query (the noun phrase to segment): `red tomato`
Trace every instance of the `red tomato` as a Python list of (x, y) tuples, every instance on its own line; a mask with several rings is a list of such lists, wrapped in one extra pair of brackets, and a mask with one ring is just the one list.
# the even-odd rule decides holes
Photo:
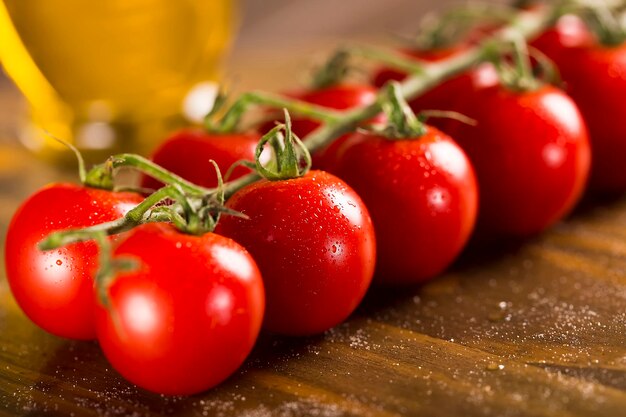
[(293, 95), (306, 102), (338, 110), (346, 110), (366, 106), (376, 101), (377, 95), (377, 90), (372, 86), (364, 84), (339, 84), (321, 89), (306, 91)]
[(301, 178), (279, 181), (261, 181), (242, 189), (227, 201), (227, 206), (250, 216), (249, 220), (226, 215), (220, 219), (215, 232), (233, 238), (247, 248), (256, 260), (262, 273), (267, 294), (267, 308), (264, 326), (270, 331), (293, 335), (303, 335), (320, 333), (338, 324), (347, 318), (361, 301), (372, 279), (375, 259), (375, 237), (369, 214), (357, 194), (341, 180), (323, 171), (311, 171)]
[[(367, 106), (375, 102), (377, 98), (377, 89), (368, 85), (346, 84), (341, 84), (321, 89), (287, 94), (286, 95), (303, 101), (336, 110), (345, 110), (358, 108)], [(316, 152), (313, 156), (314, 168), (327, 171), (331, 170), (336, 158), (336, 152), (348, 135), (343, 135), (324, 148)], [(319, 122), (309, 119), (292, 116), (292, 131), (301, 138), (306, 139), (306, 136), (320, 126)], [(369, 123), (375, 123), (384, 121), (384, 117), (382, 114), (369, 121)], [(262, 130), (266, 131), (270, 129), (274, 126), (274, 122), (269, 122), (264, 125)]]
[[(484, 63), (468, 71), (444, 81), (421, 95), (408, 102), (415, 113), (427, 110), (447, 110), (458, 111), (460, 101), (466, 96), (478, 90), (494, 85), (498, 83), (498, 75), (492, 64)], [(450, 49), (423, 51), (417, 50), (408, 50), (400, 51), (411, 57), (426, 62), (436, 62), (453, 56), (465, 50), (467, 46), (462, 45)], [(379, 87), (391, 80), (401, 81), (408, 75), (390, 68), (383, 68), (374, 75), (373, 83)], [(450, 119), (432, 118), (429, 123), (445, 131), (446, 131)]]
[(466, 243), (475, 223), (478, 199), (474, 172), (465, 154), (449, 137), (429, 125), (426, 134), (419, 138), (400, 140), (390, 140), (373, 134), (357, 133), (350, 137), (341, 148), (336, 173), (353, 187), (362, 198), (371, 213), (376, 233), (378, 248), (376, 279), (383, 284), (414, 284), (430, 279), (444, 270), (455, 259)]
[[(240, 134), (211, 134), (198, 129), (186, 129), (174, 133), (158, 147), (151, 157), (154, 162), (172, 172), (198, 185), (206, 187), (217, 187), (217, 177), (213, 166), (209, 161), (214, 160), (224, 175), (232, 164), (240, 160), (254, 161), (254, 154), (260, 135), (256, 133)], [(160, 182), (145, 175), (142, 180), (142, 187), (150, 189), (157, 189), (163, 186)], [(237, 167), (229, 179), (234, 179), (251, 172), (246, 167)]]
[(554, 60), (559, 61), (562, 53), (567, 53), (568, 48), (577, 48), (584, 45), (590, 45), (595, 43), (592, 33), (587, 28), (583, 20), (575, 15), (565, 15), (558, 20), (555, 26), (550, 28), (545, 31), (535, 39), (531, 41), (531, 45), (535, 47)]
[(60, 230), (90, 226), (119, 218), (142, 200), (138, 195), (131, 193), (117, 193), (70, 184), (52, 184), (40, 190), (24, 202), (14, 215), (8, 230), (5, 247), (5, 261), (8, 283), (17, 302), (31, 320), (45, 330), (58, 336), (76, 339), (95, 339), (95, 327), (93, 315), (93, 279), (98, 267), (98, 248), (95, 242), (78, 243), (50, 251), (42, 252), (36, 246), (49, 233)]
[(165, 224), (147, 224), (132, 230), (129, 235), (114, 251), (115, 256), (136, 259), (141, 266), (138, 270), (119, 274), (110, 288), (110, 306), (108, 311), (101, 304), (95, 309), (98, 338), (105, 355), (117, 371), (130, 381), (145, 389), (165, 394), (194, 394), (215, 386), (234, 372), (243, 362), (251, 350), (261, 327), (264, 305), (264, 294), (262, 280), (255, 262), (242, 247), (232, 240), (210, 233), (200, 236), (182, 234), (173, 227)]
[(559, 20), (556, 26), (539, 37), (533, 44), (554, 60), (558, 67), (567, 93), (573, 98), (588, 126), (593, 158), (590, 182), (591, 188), (597, 191), (615, 193), (626, 191), (626, 124), (623, 117), (626, 113), (626, 103), (623, 98), (626, 97), (626, 44), (615, 46), (603, 46), (596, 41), (578, 18), (571, 16), (565, 16)]
[(576, 203), (584, 188), (588, 174), (590, 162), (590, 152), (586, 128), (577, 107), (571, 99), (559, 90), (550, 86), (545, 86), (535, 91), (518, 93), (499, 86), (495, 86), (480, 91), (469, 97), (462, 112), (477, 121), (476, 127), (454, 122), (449, 132), (467, 153), (476, 170), (481, 197), (479, 223), (488, 233), (524, 237), (541, 232), (567, 214)]

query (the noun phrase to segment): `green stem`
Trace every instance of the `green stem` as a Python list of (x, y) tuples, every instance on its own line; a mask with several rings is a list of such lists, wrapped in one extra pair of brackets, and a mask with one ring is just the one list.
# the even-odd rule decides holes
[(382, 88), (386, 97), (382, 104), (384, 114), (387, 116), (388, 122), (382, 129), (376, 132), (392, 140), (401, 140), (422, 137), (426, 132), (426, 127), (418, 118), (410, 107), (406, 100), (404, 99), (400, 90), (400, 84), (396, 81), (391, 81)]
[(431, 118), (442, 118), (455, 120), (459, 122), (463, 123), (467, 125), (474, 126), (477, 124), (477, 121), (461, 113), (455, 111), (445, 110), (424, 110), (419, 112), (418, 117), (419, 119), (424, 121)]
[(99, 248), (99, 264), (97, 273), (95, 277), (95, 285), (97, 297), (101, 304), (107, 308), (110, 306), (110, 301), (108, 295), (108, 289), (115, 274), (114, 268), (112, 264), (111, 253), (111, 246), (106, 233), (103, 231), (93, 232), (93, 237)]
[[(515, 66), (515, 70), (511, 74), (511, 80), (503, 80), (510, 83), (506, 86), (516, 91), (530, 91), (538, 88), (541, 84), (534, 76), (529, 53), (528, 46), (524, 38), (516, 34), (511, 38), (512, 46), (512, 56)], [(501, 60), (503, 58), (497, 58)]]
[(254, 172), (229, 182), (225, 183), (223, 190), (225, 200), (227, 200), (234, 194), (241, 189), (261, 179), (261, 177), (258, 173)]
[[(400, 89), (404, 98), (408, 100), (419, 95), (433, 87), (440, 81), (451, 77), (467, 69), (480, 62), (482, 57), (482, 51), (475, 48), (436, 63), (424, 65), (420, 74), (411, 76), (400, 83)], [(354, 129), (364, 120), (370, 119), (382, 111), (382, 105), (383, 93), (379, 93), (380, 100), (368, 106), (345, 112), (342, 119), (338, 122), (324, 125), (314, 131), (307, 136), (305, 143), (312, 154), (327, 146), (335, 138)]]
[[(492, 51), (494, 40), (500, 39), (509, 40), (509, 31), (517, 31), (525, 38), (532, 38), (550, 25), (557, 18), (552, 11), (523, 11), (508, 25), (497, 31), (491, 36), (476, 46), (437, 62), (422, 64), (420, 73), (410, 76), (400, 83), (401, 90), (404, 98), (409, 100), (429, 90), (437, 84), (462, 72), (483, 61), (488, 54)], [(365, 107), (344, 112), (341, 120), (323, 125), (308, 135), (305, 143), (312, 154), (325, 147), (337, 137), (353, 129), (361, 122), (377, 115), (382, 109), (380, 100)]]
[(400, 71), (401, 71), (411, 74), (421, 74), (423, 71), (426, 64), (420, 61), (416, 58), (412, 58), (398, 52), (384, 50), (368, 47), (359, 46), (350, 48), (348, 52), (352, 55), (381, 63)]
[(206, 126), (212, 131), (219, 133), (227, 133), (236, 131), (241, 118), (251, 105), (263, 105), (275, 108), (282, 108), (286, 109), (291, 113), (320, 121), (324, 123), (330, 123), (338, 121), (341, 117), (341, 112), (317, 105), (275, 94), (258, 91), (243, 93), (233, 104), (223, 117), (217, 126)]
[(88, 172), (86, 177), (85, 184), (86, 185), (98, 188), (110, 188), (113, 183), (113, 175), (115, 170), (124, 167), (133, 167), (146, 174), (166, 184), (176, 184), (185, 192), (192, 194), (200, 195), (209, 193), (211, 190), (194, 184), (154, 163), (148, 159), (136, 154), (125, 154), (112, 155), (104, 164), (97, 165)]
[(84, 159), (80, 151), (75, 146), (70, 143), (63, 140), (57, 137), (48, 131), (44, 129), (43, 131), (45, 135), (46, 135), (57, 142), (66, 147), (73, 152), (77, 160), (79, 174), (79, 178), (82, 184), (85, 184), (86, 178), (86, 171)]
[(477, 3), (455, 8), (436, 17), (431, 19), (429, 15), (424, 18), (421, 24), (419, 33), (415, 41), (415, 45), (419, 48), (428, 50), (446, 48), (459, 43), (461, 36), (467, 34), (470, 29), (475, 28), (478, 23), (497, 23), (501, 24), (510, 22), (516, 16), (516, 10), (509, 6), (490, 3)]
[[(422, 65), (419, 73), (408, 77), (398, 86), (405, 100), (409, 100), (427, 91), (439, 83), (483, 61), (492, 52), (494, 40), (510, 40), (509, 31), (517, 30), (525, 38), (533, 37), (552, 23), (557, 17), (554, 8), (547, 12), (523, 12), (512, 22), (478, 45), (444, 60)], [(164, 199), (172, 197), (173, 192), (180, 191), (204, 195), (215, 194), (218, 189), (206, 189), (196, 186), (144, 159), (135, 155), (124, 154), (112, 160), (109, 167), (96, 167), (101, 174), (107, 174), (106, 169), (110, 170), (120, 166), (136, 166), (143, 170), (149, 170), (158, 180), (179, 185), (180, 190), (171, 185), (163, 188), (154, 193), (120, 219), (81, 230), (75, 230), (53, 233), (40, 243), (39, 247), (44, 251), (75, 242), (93, 239), (96, 233), (104, 232), (109, 235), (128, 230), (144, 221), (155, 221), (154, 217), (150, 217), (150, 208)], [(378, 100), (373, 104), (356, 109), (341, 112), (328, 110), (302, 102), (264, 93), (250, 93), (246, 95), (251, 102), (266, 103), (272, 102), (296, 113), (312, 117), (317, 113), (325, 122), (307, 137), (306, 147), (312, 153), (327, 146), (337, 137), (356, 128), (360, 123), (377, 115), (382, 109), (385, 91), (380, 91)], [(226, 199), (242, 188), (257, 181), (260, 177), (256, 172), (225, 184), (222, 190)], [(411, 59), (407, 58), (407, 69), (411, 64)], [(199, 203), (194, 200), (192, 204)]]
[(133, 258), (125, 258), (125, 257), (113, 259), (111, 245), (109, 240), (104, 232), (94, 234), (94, 239), (98, 245), (99, 249), (99, 266), (94, 281), (96, 297), (99, 302), (108, 312), (118, 332), (123, 332), (123, 327), (121, 323), (118, 310), (111, 309), (111, 301), (109, 291), (111, 286), (115, 280), (117, 274), (120, 272), (135, 270), (139, 268), (138, 262)]
[[(408, 77), (399, 84), (403, 97), (408, 100), (420, 95), (432, 88), (440, 82), (450, 78), (472, 67), (485, 60), (487, 56), (493, 54), (493, 42), (499, 38), (507, 42), (510, 38), (509, 31), (517, 31), (526, 39), (534, 37), (557, 19), (556, 8), (548, 10), (540, 11), (526, 11), (522, 12), (506, 26), (496, 32), (478, 45), (458, 54), (434, 63), (418, 64), (409, 58), (401, 58), (406, 61), (401, 65), (399, 56), (394, 56), (388, 63), (394, 62), (398, 65), (418, 73)], [(382, 97), (384, 93), (380, 92), (378, 101), (367, 106), (341, 112), (336, 120), (327, 122), (308, 135), (304, 143), (312, 154), (329, 145), (336, 138), (355, 129), (362, 121), (370, 119), (382, 111)], [(227, 183), (224, 188), (225, 198), (229, 198), (240, 189), (257, 181), (261, 177), (256, 173), (252, 173)], [(385, 56), (372, 53), (371, 56), (385, 58)], [(364, 47), (361, 51), (367, 51)]]
[(551, 84), (557, 86), (561, 85), (561, 80), (559, 71), (555, 63), (548, 57), (542, 52), (532, 46), (528, 46), (528, 50), (529, 56), (533, 58), (537, 64), (539, 72), (538, 78), (545, 83)]
[(611, 11), (607, 5), (603, 4), (593, 4), (589, 6), (592, 15), (590, 19), (595, 20), (596, 24), (594, 25), (599, 36), (601, 43), (608, 46), (614, 46), (622, 44), (625, 38), (625, 34), (621, 24)]
[[(255, 152), (255, 168), (257, 173), (264, 178), (273, 181), (283, 180), (297, 178), (303, 176), (310, 169), (312, 162), (310, 154), (305, 146), (302, 142), (292, 131), (291, 119), (288, 111), (284, 109), (284, 114), (285, 124), (279, 124), (262, 137), (258, 143)], [(268, 142), (273, 152), (273, 158), (274, 166), (267, 167), (262, 164), (261, 157), (265, 147)], [(303, 167), (301, 162), (305, 162)]]
[(524, 80), (533, 78), (532, 67), (529, 58), (528, 50), (526, 42), (524, 38), (515, 35), (513, 42), (513, 50), (514, 58), (516, 65), (517, 69), (521, 75)]
[(340, 49), (328, 60), (324, 66), (315, 72), (312, 80), (311, 87), (316, 90), (327, 88), (337, 84), (343, 80), (350, 70), (349, 61), (350, 53), (346, 50)]
[(162, 188), (149, 196), (135, 207), (126, 213), (124, 217), (117, 219), (113, 221), (99, 224), (86, 228), (72, 229), (55, 232), (50, 234), (40, 242), (38, 246), (40, 250), (50, 250), (70, 244), (78, 242), (96, 239), (99, 234), (113, 235), (127, 231), (148, 220), (151, 222), (170, 220), (166, 215), (161, 216), (151, 217), (150, 209), (163, 200), (176, 198), (180, 192), (174, 188), (176, 187), (171, 185)]
[[(510, 31), (517, 31), (523, 38), (532, 38), (555, 21), (557, 17), (555, 9), (540, 11), (523, 11), (506, 26), (496, 32), (478, 45), (443, 60), (431, 63), (416, 63), (413, 59), (394, 54), (388, 54), (365, 48), (358, 49), (356, 52), (380, 59), (389, 64), (414, 73), (399, 84), (403, 98), (408, 100), (420, 95), (442, 82), (484, 61), (487, 56), (493, 53), (493, 44), (498, 40), (510, 42)], [(329, 145), (336, 138), (355, 129), (362, 121), (370, 119), (381, 112), (384, 93), (382, 90), (376, 102), (367, 106), (352, 110), (342, 111), (334, 111), (297, 100), (262, 92), (245, 93), (226, 114), (219, 129), (226, 131), (234, 127), (249, 104), (264, 104), (285, 108), (291, 112), (322, 120), (323, 124), (307, 136), (305, 143), (308, 150), (313, 153)], [(223, 189), (225, 198), (229, 198), (240, 189), (260, 179), (258, 173), (252, 173), (225, 184)], [(201, 189), (206, 194), (215, 193), (215, 189)], [(163, 176), (157, 179), (170, 182)]]

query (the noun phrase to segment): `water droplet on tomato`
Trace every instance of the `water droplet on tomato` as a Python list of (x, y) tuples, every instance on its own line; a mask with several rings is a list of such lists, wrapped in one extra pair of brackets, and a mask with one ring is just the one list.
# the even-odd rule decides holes
[(63, 263), (61, 259), (57, 259), (56, 261), (56, 265), (61, 266)]

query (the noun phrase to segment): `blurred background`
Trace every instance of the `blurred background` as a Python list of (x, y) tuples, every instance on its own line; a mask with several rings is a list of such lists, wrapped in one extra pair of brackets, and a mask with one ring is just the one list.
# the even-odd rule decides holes
[(416, 23), (425, 13), (446, 7), (454, 2), (450, 0), (398, 0), (384, 1), (348, 0), (339, 1), (329, 0), (268, 0), (264, 1), (254, 0), (242, 0), (242, 27), (237, 46), (244, 49), (262, 45), (267, 42), (277, 46), (290, 45), (295, 43), (321, 39), (332, 39), (336, 40), (347, 37), (370, 38), (378, 38), (395, 33), (414, 33), (417, 27)]
[[(420, 20), (425, 14), (438, 11), (460, 2), (453, 0), (394, 0), (382, 2), (359, 0), (336, 1), (332, 0), (241, 0), (240, 29), (230, 56), (230, 73), (226, 76), (233, 77), (240, 88), (263, 88), (273, 90), (288, 88), (284, 82), (304, 82), (312, 67), (322, 62), (329, 52), (346, 42), (359, 41), (381, 44), (392, 44), (398, 41), (398, 37), (415, 34)], [(253, 65), (259, 69), (253, 80), (240, 78), (247, 65)], [(261, 85), (251, 85), (250, 80)], [(275, 76), (282, 71), (283, 76)]]
[[(314, 66), (321, 64), (332, 50), (347, 42), (362, 41), (378, 44), (394, 44), (402, 36), (415, 35), (420, 20), (426, 13), (444, 9), (457, 2), (451, 0), (427, 1), (401, 0), (374, 2), (359, 0), (240, 0), (238, 8), (233, 0), (181, 0), (173, 3), (168, 0), (106, 0), (96, 3), (79, 0), (0, 0), (0, 56), (5, 70), (15, 82), (0, 74), (0, 141), (5, 142), (18, 139), (45, 159), (55, 160), (57, 154), (68, 155), (62, 147), (42, 137), (41, 130), (33, 131), (32, 126), (43, 127), (55, 135), (97, 153), (95, 159), (100, 160), (113, 152), (136, 149), (131, 144), (147, 150), (169, 130), (193, 120), (200, 121), (215, 91), (215, 84), (205, 83), (220, 77), (238, 90), (257, 88), (272, 90), (290, 89), (306, 81)], [(29, 98), (30, 106), (25, 105), (24, 94)], [(57, 151), (52, 158), (48, 146)]]

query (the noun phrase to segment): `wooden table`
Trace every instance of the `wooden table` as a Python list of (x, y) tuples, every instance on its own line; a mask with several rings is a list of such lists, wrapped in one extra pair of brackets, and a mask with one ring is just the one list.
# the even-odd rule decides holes
[[(48, 335), (29, 322), (13, 301), (3, 276), (0, 280), (0, 415), (65, 416), (99, 415), (110, 416), (150, 416), (174, 414), (188, 416), (396, 416), (413, 415), (436, 416), (626, 416), (626, 200), (590, 203), (543, 236), (520, 243), (507, 243), (496, 248), (470, 248), (453, 270), (420, 288), (391, 291), (373, 288), (362, 306), (348, 322), (316, 338), (290, 339), (264, 334), (244, 367), (220, 387), (193, 397), (166, 397), (147, 393), (126, 382), (107, 364), (96, 343), (71, 342)], [(4, 237), (10, 216), (23, 198), (47, 182), (68, 176), (36, 160), (15, 143), (15, 121), (24, 108), (18, 95), (5, 80), (0, 91), (0, 231)]]

